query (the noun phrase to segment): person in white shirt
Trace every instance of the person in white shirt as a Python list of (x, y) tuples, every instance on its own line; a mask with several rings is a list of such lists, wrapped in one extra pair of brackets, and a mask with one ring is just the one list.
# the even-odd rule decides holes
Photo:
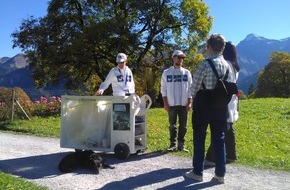
[(104, 91), (108, 88), (110, 84), (112, 85), (113, 95), (114, 96), (128, 96), (133, 93), (135, 93), (135, 85), (132, 72), (130, 68), (126, 66), (127, 62), (127, 58), (126, 54), (122, 53), (118, 53), (116, 60), (117, 66), (111, 69), (105, 80), (100, 86), (96, 93), (98, 95), (102, 95)]
[[(173, 66), (163, 71), (161, 82), (161, 92), (164, 104), (164, 109), (168, 112), (169, 122), (170, 141), (170, 145), (167, 151), (184, 151), (189, 152), (185, 147), (185, 135), (187, 131), (187, 118), (188, 112), (191, 107), (191, 93), (190, 89), (192, 81), (192, 77), (190, 71), (182, 67), (183, 60), (186, 56), (183, 52), (179, 50), (175, 50), (172, 55), (173, 62)], [(179, 120), (179, 127), (177, 131), (177, 117)]]

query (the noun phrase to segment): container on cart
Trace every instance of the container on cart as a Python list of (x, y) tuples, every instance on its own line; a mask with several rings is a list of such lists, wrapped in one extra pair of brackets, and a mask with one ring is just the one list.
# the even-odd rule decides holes
[(128, 96), (71, 96), (65, 95), (61, 97), (61, 123), (60, 146), (63, 148), (72, 148), (76, 150), (91, 150), (101, 152), (115, 153), (116, 156), (123, 159), (128, 158), (130, 154), (139, 153), (147, 148), (146, 129), (147, 112), (152, 103), (150, 96), (146, 94), (140, 98), (135, 94)]

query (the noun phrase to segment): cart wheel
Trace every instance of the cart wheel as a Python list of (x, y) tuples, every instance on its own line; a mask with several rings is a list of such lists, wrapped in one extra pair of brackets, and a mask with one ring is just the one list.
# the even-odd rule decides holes
[(130, 154), (130, 150), (128, 145), (124, 143), (119, 143), (115, 146), (114, 151), (116, 156), (121, 159), (126, 159), (128, 158)]

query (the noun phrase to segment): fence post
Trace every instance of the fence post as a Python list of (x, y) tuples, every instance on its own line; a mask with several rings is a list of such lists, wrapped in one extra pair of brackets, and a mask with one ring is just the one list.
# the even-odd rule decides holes
[(14, 112), (15, 108), (14, 103), (15, 101), (19, 107), (20, 107), (22, 111), (29, 120), (31, 120), (27, 113), (25, 111), (22, 107), (18, 101), (18, 100), (15, 99), (15, 90), (12, 90), (12, 112), (11, 121), (15, 120), (14, 119)]
[(15, 92), (16, 91), (12, 90), (12, 107), (11, 120), (12, 122), (14, 119), (14, 104), (15, 96)]

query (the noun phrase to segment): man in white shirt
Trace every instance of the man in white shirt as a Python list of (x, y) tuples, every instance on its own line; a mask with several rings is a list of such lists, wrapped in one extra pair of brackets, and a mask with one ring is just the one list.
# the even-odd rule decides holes
[[(185, 135), (187, 131), (187, 118), (188, 112), (191, 107), (191, 93), (190, 89), (192, 81), (192, 77), (190, 71), (182, 67), (183, 60), (186, 56), (183, 52), (179, 50), (175, 50), (172, 55), (173, 65), (169, 68), (163, 71), (161, 82), (161, 92), (163, 99), (165, 109), (168, 113), (169, 119), (170, 143), (170, 147), (166, 150), (171, 151), (177, 151), (175, 150), (190, 152), (184, 147), (185, 141)], [(177, 131), (177, 116), (179, 119), (179, 127)]]
[(133, 93), (135, 93), (135, 85), (132, 72), (130, 68), (126, 66), (127, 60), (127, 55), (123, 53), (119, 53), (116, 58), (116, 62), (118, 65), (110, 70), (110, 71), (105, 80), (100, 86), (97, 92), (95, 93), (98, 95), (102, 95), (104, 91), (108, 88), (110, 84), (112, 85), (113, 95), (114, 96), (127, 96)]

